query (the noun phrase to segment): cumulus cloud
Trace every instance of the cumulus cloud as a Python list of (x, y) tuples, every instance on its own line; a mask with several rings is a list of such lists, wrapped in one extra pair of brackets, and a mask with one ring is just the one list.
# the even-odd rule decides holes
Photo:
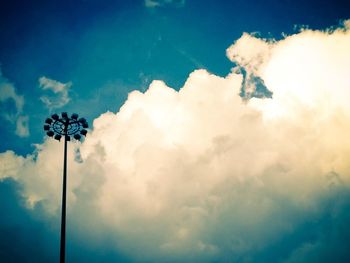
[(6, 120), (16, 125), (15, 133), (21, 137), (25, 137), (29, 136), (29, 130), (28, 125), (29, 117), (23, 114), (24, 99), (22, 95), (18, 95), (13, 84), (9, 82), (6, 78), (2, 76), (2, 73), (0, 69), (0, 107), (1, 111), (0, 116)]
[(43, 90), (47, 92), (47, 94), (40, 97), (40, 100), (44, 103), (47, 108), (51, 110), (63, 107), (65, 105), (70, 101), (69, 93), (69, 89), (72, 85), (71, 81), (67, 83), (62, 83), (44, 76), (39, 78), (39, 87)]
[[(350, 121), (349, 97), (350, 43), (350, 30), (347, 23), (344, 27), (330, 31), (305, 30), (280, 41), (269, 41), (245, 34), (227, 50), (228, 57), (237, 65), (260, 80), (272, 93), (269, 99), (252, 96), (244, 101), (240, 95), (246, 76), (235, 68), (227, 77), (220, 77), (203, 70), (192, 71), (183, 87), (177, 92), (161, 81), (153, 81), (146, 92), (132, 91), (118, 113), (106, 112), (93, 121), (93, 129), (84, 142), (69, 148), (68, 214), (72, 225), (77, 226), (83, 238), (100, 242), (108, 232), (108, 241), (135, 260), (155, 262), (173, 261), (190, 262), (211, 262), (215, 261), (260, 262), (264, 251), (276, 248), (276, 242), (293, 236), (295, 244), (280, 257), (288, 262), (306, 262), (310, 259), (317, 261), (317, 250), (322, 248), (324, 256), (332, 239), (325, 233), (310, 239), (298, 234), (308, 222), (317, 222), (323, 215), (332, 218), (333, 229), (339, 230), (342, 205), (338, 194), (348, 192), (350, 181), (350, 143), (349, 139)], [(0, 154), (0, 178), (12, 177), (22, 185), (22, 195), (27, 199), (29, 207), (40, 204), (50, 216), (59, 210), (62, 157), (62, 145), (52, 140), (46, 140), (32, 155), (21, 157), (10, 151)], [(74, 161), (75, 156), (79, 147), (79, 162)], [(331, 210), (327, 202), (337, 207)], [(322, 228), (315, 228), (316, 233), (322, 232)], [(251, 81), (251, 87), (260, 81)]]

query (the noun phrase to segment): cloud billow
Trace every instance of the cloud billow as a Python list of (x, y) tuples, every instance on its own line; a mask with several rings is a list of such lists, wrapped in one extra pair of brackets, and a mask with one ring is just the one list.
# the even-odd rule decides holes
[[(69, 148), (69, 163), (68, 212), (71, 226), (77, 226), (80, 237), (96, 245), (103, 241), (106, 232), (111, 245), (137, 261), (162, 262), (284, 262), (321, 262), (332, 257), (340, 260), (349, 259), (349, 255), (339, 239), (350, 240), (344, 224), (350, 204), (347, 200), (350, 178), (348, 134), (350, 129), (349, 87), (350, 51), (350, 33), (347, 21), (342, 28), (325, 31), (304, 30), (279, 41), (269, 41), (245, 34), (227, 50), (227, 55), (233, 62), (260, 79), (273, 94), (272, 99), (262, 99), (252, 95), (245, 103), (240, 96), (245, 77), (235, 70), (224, 78), (199, 70), (192, 72), (181, 89), (177, 92), (161, 81), (154, 81), (146, 92), (132, 91), (118, 113), (106, 112), (94, 120), (92, 131), (83, 143)], [(31, 155), (23, 158), (10, 151), (0, 154), (0, 178), (11, 177), (23, 186), (22, 194), (31, 208), (40, 202), (48, 216), (59, 212), (62, 146), (55, 141), (47, 140)], [(75, 147), (79, 147), (81, 161), (74, 162)]]

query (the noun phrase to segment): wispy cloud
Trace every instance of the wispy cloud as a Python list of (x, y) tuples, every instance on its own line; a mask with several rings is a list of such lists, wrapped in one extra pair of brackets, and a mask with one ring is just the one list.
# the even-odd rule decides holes
[(145, 0), (144, 3), (147, 8), (155, 8), (164, 6), (168, 6), (183, 7), (185, 4), (185, 0)]
[(49, 92), (52, 94), (47, 94), (40, 97), (40, 100), (44, 103), (47, 108), (51, 110), (63, 107), (65, 105), (70, 101), (69, 93), (69, 89), (72, 85), (71, 81), (67, 83), (62, 83), (44, 76), (39, 78), (39, 87), (44, 91)]
[(29, 117), (27, 116), (20, 116), (17, 118), (16, 125), (16, 134), (21, 137), (25, 137), (29, 136), (29, 131), (28, 127)]
[(23, 114), (24, 99), (23, 96), (17, 94), (16, 90), (13, 84), (9, 82), (6, 78), (3, 77), (0, 70), (0, 101), (1, 111), (0, 116), (6, 120), (16, 125), (15, 133), (21, 137), (25, 137), (29, 136), (29, 132), (28, 123), (29, 117)]

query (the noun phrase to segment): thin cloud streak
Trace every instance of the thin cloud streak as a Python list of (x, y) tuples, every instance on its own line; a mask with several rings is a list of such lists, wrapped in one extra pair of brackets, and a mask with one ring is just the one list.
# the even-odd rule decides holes
[(42, 90), (47, 92), (51, 92), (51, 94), (47, 94), (40, 97), (40, 99), (50, 111), (60, 108), (66, 105), (70, 100), (69, 93), (69, 89), (71, 88), (72, 84), (71, 82), (66, 83), (62, 83), (44, 76), (39, 78), (39, 86)]
[[(20, 137), (29, 137), (29, 129), (28, 125), (29, 117), (23, 113), (23, 108), (25, 102), (23, 96), (17, 94), (16, 90), (13, 84), (8, 81), (2, 74), (0, 69), (0, 103), (1, 111), (0, 116), (7, 121), (8, 121), (16, 126), (15, 133), (17, 135)], [(15, 106), (11, 108), (11, 102)]]

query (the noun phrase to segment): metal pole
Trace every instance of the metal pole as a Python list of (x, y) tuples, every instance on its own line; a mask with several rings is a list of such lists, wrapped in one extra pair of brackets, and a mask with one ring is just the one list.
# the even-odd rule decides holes
[(60, 142), (64, 135), (64, 152), (63, 175), (62, 200), (61, 221), (60, 251), (60, 263), (65, 263), (66, 237), (66, 213), (67, 171), (67, 142), (72, 138), (79, 142), (81, 138), (86, 136), (88, 131), (86, 130), (89, 126), (85, 118), (79, 118), (79, 114), (73, 113), (70, 118), (66, 112), (62, 112), (61, 117), (56, 113), (51, 115), (51, 118), (47, 118), (43, 127), (49, 137), (52, 137)]
[[(60, 263), (65, 263), (65, 249), (66, 229), (66, 194), (67, 174), (67, 136), (63, 136), (65, 137), (64, 146), (64, 156), (63, 177), (63, 189), (62, 200), (61, 229), (60, 252)], [(65, 124), (65, 135), (67, 132), (67, 124)]]

